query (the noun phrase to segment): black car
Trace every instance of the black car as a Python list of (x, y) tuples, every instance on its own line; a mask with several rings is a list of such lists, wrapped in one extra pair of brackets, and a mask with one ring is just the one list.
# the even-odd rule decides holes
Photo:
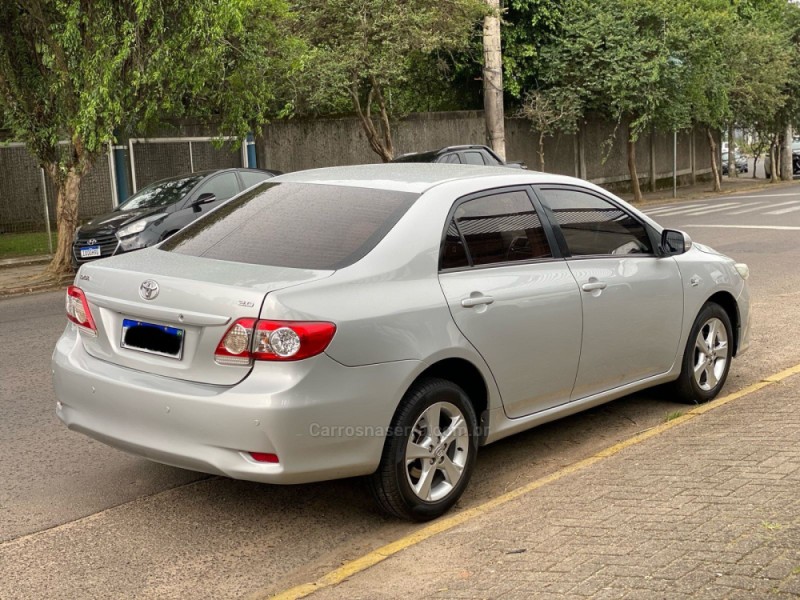
[[(734, 155), (735, 164), (737, 173), (748, 173), (748, 159), (735, 150)], [(728, 159), (729, 155), (727, 151), (723, 151), (721, 157), (722, 174), (727, 175), (729, 170), (728, 165)]]
[(191, 174), (162, 180), (148, 185), (119, 205), (114, 211), (94, 218), (79, 228), (73, 242), (73, 266), (77, 267), (87, 261), (147, 247), (160, 242), (220, 204), (247, 188), (279, 174), (271, 171), (241, 168), (196, 172)]
[(460, 145), (458, 146), (450, 146), (431, 151), (407, 154), (390, 161), (396, 163), (417, 162), (438, 163), (469, 164), (495, 166), (505, 166), (513, 168), (527, 168), (520, 161), (505, 162), (487, 146), (479, 145)]

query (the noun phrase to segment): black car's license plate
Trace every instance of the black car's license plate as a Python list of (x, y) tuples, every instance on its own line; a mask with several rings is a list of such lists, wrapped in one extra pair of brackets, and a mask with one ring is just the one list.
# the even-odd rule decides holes
[(177, 328), (130, 319), (124, 319), (122, 324), (121, 347), (128, 349), (154, 354), (171, 358), (180, 359), (182, 355), (184, 335), (184, 330)]

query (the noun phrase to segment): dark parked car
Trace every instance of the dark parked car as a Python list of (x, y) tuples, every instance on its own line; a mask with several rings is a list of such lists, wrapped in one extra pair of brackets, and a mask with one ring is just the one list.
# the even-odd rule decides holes
[[(737, 173), (747, 173), (749, 168), (748, 165), (748, 159), (737, 151), (734, 152), (734, 157)], [(723, 151), (721, 157), (722, 175), (728, 175), (728, 163), (729, 155), (727, 151)]]
[[(792, 143), (792, 155), (793, 175), (795, 176), (800, 175), (800, 141), (796, 141)], [(765, 178), (771, 178), (771, 157), (768, 150), (764, 160)]]
[(122, 203), (112, 212), (96, 217), (78, 229), (73, 242), (73, 267), (88, 261), (151, 246), (167, 238), (213, 208), (242, 191), (280, 173), (254, 169), (225, 169), (198, 172), (155, 182), (142, 189)]
[(390, 162), (401, 163), (440, 163), (467, 164), (495, 166), (505, 166), (513, 168), (528, 168), (519, 161), (505, 162), (487, 146), (479, 145), (462, 145), (458, 146), (450, 146), (431, 151), (406, 154)]

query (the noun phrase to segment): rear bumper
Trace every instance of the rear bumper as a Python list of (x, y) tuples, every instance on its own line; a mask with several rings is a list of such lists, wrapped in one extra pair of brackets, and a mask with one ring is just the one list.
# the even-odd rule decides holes
[[(154, 375), (122, 367), (92, 357), (85, 350), (77, 332), (69, 325), (56, 346), (52, 364), (58, 416), (68, 427), (117, 448), (159, 462), (191, 470), (268, 483), (291, 484), (368, 474), (377, 467), (393, 412), (419, 365), (415, 360), (358, 367), (346, 367), (324, 355), (292, 363), (257, 363), (247, 379), (232, 387), (193, 383)], [(276, 453), (280, 462), (276, 464), (255, 462), (248, 452)]]

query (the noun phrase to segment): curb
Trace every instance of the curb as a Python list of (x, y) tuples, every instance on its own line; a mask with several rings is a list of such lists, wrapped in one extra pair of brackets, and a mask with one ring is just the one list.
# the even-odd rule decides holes
[[(781, 181), (774, 183), (762, 180), (752, 185), (743, 184), (733, 189), (724, 189), (718, 192), (712, 190), (700, 191), (688, 194), (684, 196), (679, 194), (677, 198), (673, 198), (671, 194), (663, 197), (660, 196), (648, 198), (646, 192), (641, 203), (633, 203), (630, 194), (618, 195), (622, 199), (636, 207), (642, 207), (653, 204), (668, 204), (707, 198), (713, 198), (723, 196), (734, 196), (745, 193), (762, 191), (768, 189), (780, 189), (799, 183), (796, 181)], [(659, 194), (657, 193), (648, 192), (651, 194)]]
[(50, 254), (37, 257), (25, 257), (4, 259), (0, 260), (0, 270), (7, 269), (30, 266), (49, 263), (53, 257)]
[(65, 284), (60, 284), (46, 283), (35, 285), (23, 286), (12, 288), (0, 289), (0, 299), (5, 299), (18, 296), (59, 290), (67, 288)]

